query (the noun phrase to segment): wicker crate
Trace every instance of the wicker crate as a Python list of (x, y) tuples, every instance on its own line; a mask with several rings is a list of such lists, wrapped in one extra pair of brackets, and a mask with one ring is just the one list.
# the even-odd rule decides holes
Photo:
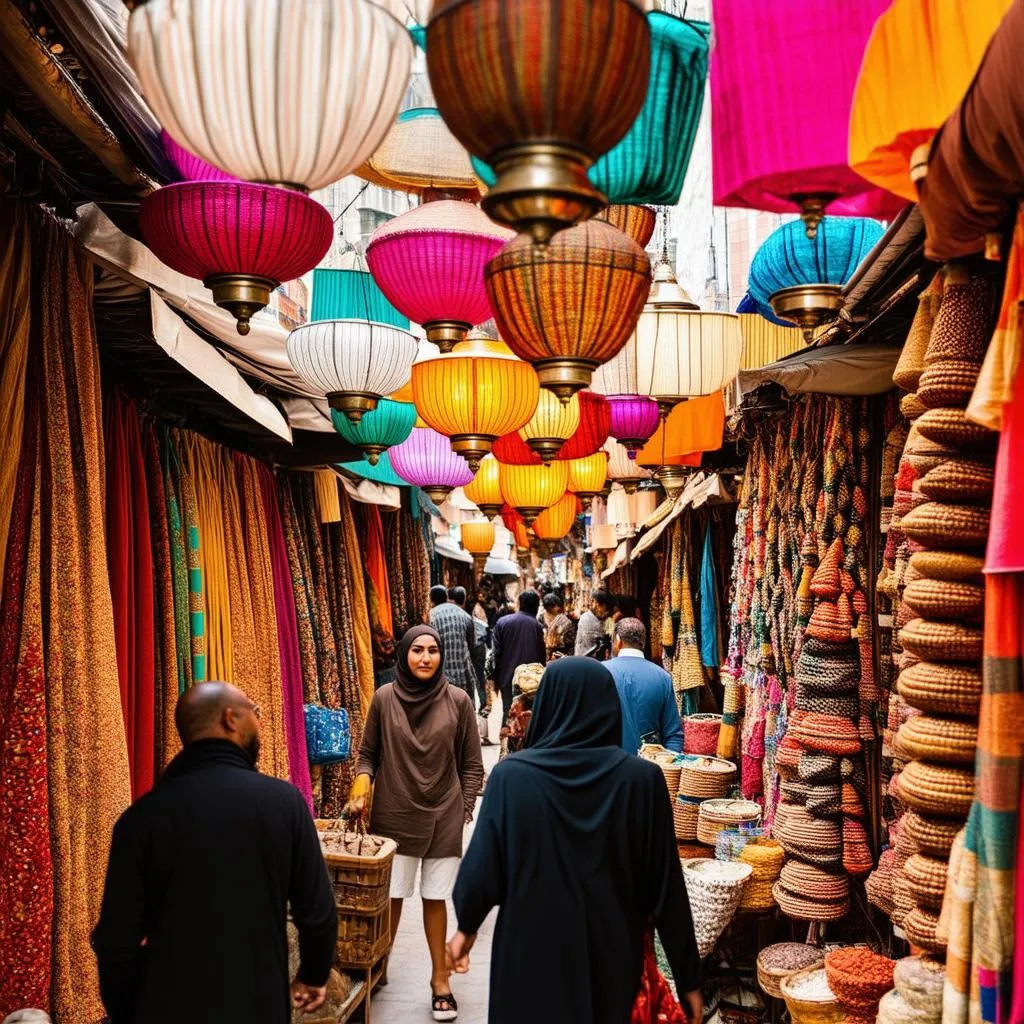
[(338, 934), (335, 965), (342, 969), (367, 970), (378, 962), (388, 951), (390, 940), (390, 899), (380, 911), (371, 914), (354, 912), (338, 912)]
[[(382, 840), (382, 846), (375, 856), (362, 856), (324, 851), (323, 856), (327, 867), (339, 913), (352, 912), (363, 914), (377, 913), (389, 903), (391, 871), (397, 845), (391, 838), (374, 837)], [(340, 823), (321, 819), (316, 822), (318, 832), (341, 831)]]

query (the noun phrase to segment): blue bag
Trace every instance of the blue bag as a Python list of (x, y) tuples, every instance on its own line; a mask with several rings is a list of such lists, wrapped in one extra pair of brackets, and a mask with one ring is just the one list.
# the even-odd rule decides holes
[(351, 733), (347, 711), (343, 709), (333, 709), (314, 704), (304, 704), (304, 715), (307, 747), (309, 760), (312, 765), (325, 765), (345, 761), (351, 756)]

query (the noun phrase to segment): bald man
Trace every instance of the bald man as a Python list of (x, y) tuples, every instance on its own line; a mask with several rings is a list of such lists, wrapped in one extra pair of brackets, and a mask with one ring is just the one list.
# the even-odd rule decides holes
[[(152, 790), (128, 808), (115, 825), (100, 918), (93, 935), (103, 1002), (113, 1024), (287, 1024), (293, 1005), (311, 1013), (323, 1003), (335, 949), (337, 920), (333, 895), (312, 818), (301, 794), (291, 784), (259, 774), (256, 767), (260, 746), (260, 710), (240, 689), (224, 682), (197, 683), (179, 699), (174, 720), (184, 746)], [(289, 979), (286, 922), (289, 911), (299, 933), (300, 965), (296, 979)]]

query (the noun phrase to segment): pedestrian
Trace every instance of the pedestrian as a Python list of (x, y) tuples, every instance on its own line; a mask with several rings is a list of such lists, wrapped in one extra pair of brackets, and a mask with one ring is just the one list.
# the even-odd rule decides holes
[(449, 591), (441, 585), (431, 587), (430, 596), (432, 607), (428, 615), (429, 623), (440, 635), (445, 654), (445, 672), (449, 682), (463, 689), (473, 702), (476, 691), (476, 674), (472, 655), (476, 646), (476, 630), (471, 617), (449, 597)]
[(490, 910), (499, 905), (491, 958), (489, 1024), (565, 1024), (625, 1024), (640, 990), (649, 922), (657, 929), (690, 1022), (701, 1022), (700, 962), (663, 776), (657, 765), (626, 754), (620, 747), (621, 713), (613, 678), (601, 664), (575, 657), (557, 660), (546, 668), (534, 705), (524, 750), (507, 756), (492, 770), (478, 820), (453, 893), (458, 929), (448, 946), (450, 970), (466, 973), (476, 934)]
[(543, 601), (545, 625), (545, 642), (548, 656), (546, 660), (551, 660), (555, 657), (570, 656), (575, 652), (576, 626), (565, 612), (564, 601), (558, 592), (554, 591), (545, 595)]
[(604, 660), (610, 647), (610, 640), (607, 624), (615, 609), (615, 599), (608, 591), (598, 590), (592, 594), (590, 607), (580, 618), (578, 625), (575, 646), (575, 655), (592, 657), (598, 660)]
[[(313, 820), (301, 793), (289, 783), (260, 774), (256, 767), (260, 746), (259, 708), (237, 687), (223, 682), (202, 682), (185, 691), (176, 705), (175, 721), (183, 746), (152, 790), (129, 807), (115, 824), (99, 921), (91, 937), (98, 962), (101, 996), (111, 1024), (181, 1024), (287, 1024), (293, 1005), (311, 1013), (323, 1003), (336, 945), (337, 921), (334, 899)], [(295, 980), (288, 978), (288, 909), (299, 933), (300, 965)]]
[(376, 691), (367, 714), (347, 811), (358, 818), (370, 805), (370, 831), (394, 839), (398, 845), (391, 876), (391, 940), (393, 945), (405, 900), (414, 897), (418, 872), (424, 929), (431, 958), (431, 1011), (435, 1021), (455, 1021), (459, 1008), (450, 986), (445, 957), (447, 926), (446, 900), (450, 898), (462, 852), (463, 825), (471, 821), (483, 778), (481, 750), (471, 698), (446, 678), (443, 641), (437, 631), (423, 624), (410, 628), (399, 645), (395, 682)]
[(546, 652), (543, 629), (536, 618), (539, 606), (539, 596), (535, 590), (526, 589), (519, 595), (517, 612), (500, 618), (495, 625), (493, 633), (493, 654), (495, 669), (495, 684), (502, 698), (503, 706), (502, 728), (507, 724), (508, 714), (513, 698), (513, 679), (516, 669), (521, 665), (533, 663), (546, 663)]
[(682, 752), (684, 735), (671, 677), (663, 668), (645, 659), (646, 628), (638, 618), (623, 618), (616, 623), (612, 649), (613, 657), (605, 663), (615, 682), (621, 704), (623, 724), (621, 745), (627, 753), (635, 755), (643, 744), (659, 744), (674, 752)]

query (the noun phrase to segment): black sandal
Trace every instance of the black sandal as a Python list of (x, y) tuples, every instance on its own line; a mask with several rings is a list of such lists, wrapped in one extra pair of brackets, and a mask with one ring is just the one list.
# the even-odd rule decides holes
[(458, 1015), (458, 1006), (453, 994), (449, 992), (448, 994), (432, 995), (432, 1016), (435, 1021), (442, 1022), (451, 1022), (456, 1020)]

